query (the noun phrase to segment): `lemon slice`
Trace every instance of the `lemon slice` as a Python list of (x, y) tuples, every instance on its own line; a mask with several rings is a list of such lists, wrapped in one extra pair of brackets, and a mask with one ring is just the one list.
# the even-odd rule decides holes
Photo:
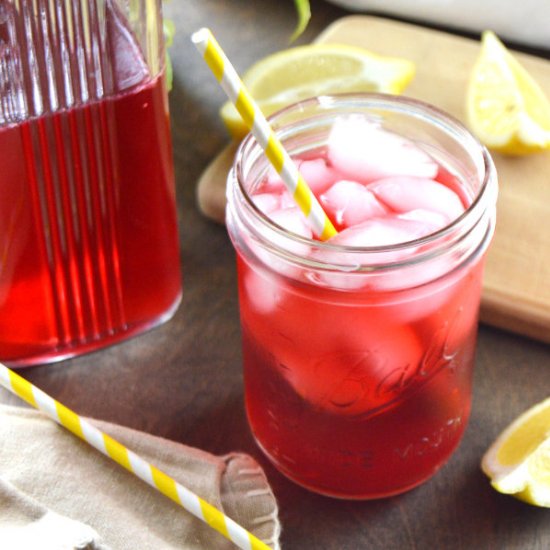
[[(351, 92), (379, 92), (396, 94), (402, 92), (414, 76), (415, 67), (412, 62), (404, 59), (379, 56), (361, 48), (338, 44), (312, 44), (283, 50), (260, 60), (244, 73), (242, 79), (247, 89), (257, 102), (264, 115), (268, 116), (279, 109), (298, 101), (311, 97), (325, 94)], [(222, 107), (220, 113), (231, 135), (240, 140), (248, 131), (238, 112), (231, 103), (227, 102)]]
[(482, 35), (481, 51), (470, 76), (467, 94), (467, 119), (472, 130), (484, 145), (494, 150), (509, 154), (525, 154), (550, 149), (550, 104), (541, 88), (505, 47), (493, 32), (485, 31)]
[(550, 397), (546, 400), (530, 408), (506, 428), (484, 455), (482, 462), (482, 469), (491, 480), (492, 486), (501, 493), (511, 494), (520, 499), (532, 504), (545, 507), (550, 507)]

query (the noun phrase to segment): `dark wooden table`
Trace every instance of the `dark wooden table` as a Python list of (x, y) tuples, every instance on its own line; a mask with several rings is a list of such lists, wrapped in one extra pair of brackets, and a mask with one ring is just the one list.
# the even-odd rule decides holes
[[(171, 52), (176, 77), (170, 99), (181, 234), (181, 256), (184, 272), (184, 299), (174, 318), (163, 326), (127, 342), (90, 355), (59, 363), (19, 371), (29, 380), (81, 414), (119, 423), (219, 454), (237, 450), (251, 453), (263, 466), (279, 502), (283, 529), (281, 542), (284, 549), (415, 549), (434, 548), (457, 549), (550, 549), (550, 511), (529, 506), (494, 491), (480, 470), (480, 457), (499, 432), (518, 414), (550, 394), (550, 346), (484, 326), (480, 327), (472, 418), (462, 443), (448, 464), (426, 484), (404, 495), (385, 500), (366, 502), (345, 502), (314, 495), (286, 480), (265, 460), (250, 435), (244, 411), (237, 295), (233, 250), (224, 228), (203, 218), (196, 207), (195, 187), (202, 170), (229, 140), (216, 112), (225, 98), (188, 39), (190, 34), (201, 26), (210, 26), (240, 72), (260, 57), (286, 46), (296, 21), (292, 0), (173, 0), (166, 5), (166, 14), (176, 21), (177, 34)], [(312, 2), (313, 20), (298, 43), (310, 42), (326, 25), (347, 14), (343, 10), (319, 0)], [(18, 400), (1, 389), (0, 402), (18, 404)]]

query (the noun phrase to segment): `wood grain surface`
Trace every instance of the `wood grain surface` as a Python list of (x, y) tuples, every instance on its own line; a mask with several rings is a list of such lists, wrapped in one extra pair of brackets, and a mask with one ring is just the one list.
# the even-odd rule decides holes
[[(550, 341), (550, 203), (550, 153), (541, 153), (525, 157), (513, 157), (493, 154), (500, 184), (497, 211), (497, 227), (494, 240), (489, 251), (485, 275), (481, 314), (482, 320), (490, 324), (545, 341)], [(416, 75), (404, 94), (431, 103), (465, 122), (465, 100), (468, 78), (480, 47), (478, 41), (419, 26), (372, 16), (349, 16), (335, 22), (319, 35), (315, 41), (323, 43), (344, 43), (360, 46), (383, 55), (403, 57), (416, 63)], [(201, 177), (198, 187), (198, 200), (203, 213), (223, 222), (224, 183), (234, 150), (234, 144), (228, 144)], [(550, 61), (516, 53), (517, 57), (550, 96)]]
[[(368, 502), (346, 502), (318, 496), (291, 483), (271, 466), (256, 445), (248, 428), (243, 398), (239, 319), (234, 252), (224, 227), (207, 219), (196, 206), (196, 183), (207, 166), (226, 145), (228, 138), (217, 112), (225, 96), (188, 39), (191, 33), (204, 25), (211, 28), (240, 73), (258, 59), (287, 45), (296, 21), (293, 2), (268, 0), (174, 0), (165, 3), (166, 13), (175, 22), (176, 34), (171, 53), (175, 77), (170, 103), (179, 216), (184, 287), (183, 301), (173, 319), (155, 330), (99, 352), (55, 364), (19, 370), (26, 378), (82, 415), (118, 423), (221, 455), (234, 451), (248, 452), (261, 463), (278, 500), (282, 525), (282, 550), (421, 550), (435, 548), (449, 550), (543, 550), (550, 548), (549, 510), (535, 508), (493, 491), (479, 468), (480, 457), (499, 432), (521, 412), (549, 395), (550, 346), (485, 325), (480, 326), (475, 377), (472, 415), (462, 443), (447, 464), (433, 478), (415, 490), (394, 498)], [(332, 23), (342, 19), (348, 12), (320, 0), (312, 0), (313, 19), (299, 43), (311, 42)], [(0, 388), (1, 403), (20, 404), (16, 399)], [(214, 533), (210, 550), (223, 549)]]

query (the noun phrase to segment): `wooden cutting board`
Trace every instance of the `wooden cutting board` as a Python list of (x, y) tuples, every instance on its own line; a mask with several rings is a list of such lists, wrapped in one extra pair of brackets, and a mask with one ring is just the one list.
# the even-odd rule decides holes
[[(550, 343), (550, 152), (524, 157), (507, 157), (497, 154), (493, 155), (499, 179), (499, 197), (497, 207), (497, 226), (494, 240), (489, 251), (484, 281), (481, 316), (483, 322)], [(317, 42), (338, 42), (360, 46), (383, 55), (403, 57), (415, 62), (417, 70), (414, 80), (405, 91), (406, 95), (429, 102), (465, 121), (465, 96), (469, 73), (479, 52), (480, 44), (476, 41), (421, 27), (370, 16), (350, 16), (335, 22), (318, 37)], [(202, 176), (197, 189), (199, 206), (206, 215), (218, 221), (222, 221), (225, 202), (225, 179), (235, 151), (235, 144), (230, 144), (212, 163)], [(550, 61), (518, 53), (517, 58), (535, 78), (550, 98)]]

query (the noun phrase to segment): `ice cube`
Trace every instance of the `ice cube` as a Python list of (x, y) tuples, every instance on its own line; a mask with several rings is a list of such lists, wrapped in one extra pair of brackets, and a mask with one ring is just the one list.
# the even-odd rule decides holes
[(297, 204), (295, 200), (286, 189), (281, 193), (280, 198), (280, 208), (283, 209), (295, 207), (297, 206)]
[(296, 202), (285, 189), (280, 192), (273, 192), (257, 193), (251, 196), (253, 201), (263, 213), (267, 215), (278, 210), (296, 207)]
[[(360, 271), (360, 267), (364, 264), (381, 264), (401, 260), (411, 255), (415, 249), (411, 248), (407, 250), (378, 251), (369, 255), (358, 252), (353, 253), (327, 247), (316, 250), (313, 254), (314, 259), (336, 267), (331, 271), (322, 271), (309, 275), (309, 279), (323, 286), (348, 290), (355, 290), (372, 286), (373, 273), (369, 271)], [(426, 231), (425, 226), (416, 221), (387, 218), (374, 218), (357, 225), (346, 228), (327, 241), (328, 244), (349, 247), (379, 247), (413, 240)]]
[[(425, 264), (421, 263), (417, 264), (413, 263), (398, 269), (374, 275), (370, 280), (371, 288), (388, 296), (387, 302), (380, 304), (380, 316), (395, 323), (407, 323), (416, 322), (431, 315), (445, 306), (455, 292), (453, 284), (457, 281), (454, 274), (446, 274), (452, 269), (452, 264), (448, 258), (436, 258)], [(389, 299), (393, 290), (399, 292)]]
[(312, 237), (312, 230), (308, 225), (304, 215), (296, 205), (288, 208), (281, 208), (270, 213), (270, 217), (273, 222), (282, 227), (288, 231), (297, 235), (311, 239)]
[(461, 269), (455, 271), (439, 284), (434, 285), (435, 289), (425, 299), (431, 305), (431, 299), (433, 294), (438, 305), (423, 325), (426, 332), (431, 338), (443, 340), (443, 349), (442, 354), (448, 357), (453, 357), (462, 349), (467, 339), (472, 337), (472, 332), (477, 331), (477, 324), (479, 308), (479, 301), (477, 297), (481, 295), (483, 262), (478, 262), (466, 265)]
[(341, 308), (331, 308), (328, 319), (326, 302), (317, 295), (313, 296), (300, 291), (301, 286), (294, 286), (287, 280), (258, 271), (251, 274), (258, 277), (260, 281), (251, 280), (245, 292), (241, 294), (241, 316), (244, 324), (253, 329), (252, 337), (260, 348), (264, 349), (267, 355), (274, 359), (274, 366), (285, 378), (290, 369), (294, 370), (298, 365), (308, 368), (313, 354), (325, 355), (338, 350), (339, 337), (342, 332), (338, 327), (344, 326), (340, 321)]
[(332, 216), (337, 225), (341, 227), (346, 226), (355, 225), (364, 221), (370, 218), (384, 216), (388, 211), (369, 190), (364, 185), (354, 181), (348, 180), (339, 180), (320, 196), (320, 203), (325, 207), (327, 214)]
[(400, 243), (408, 242), (429, 234), (430, 230), (429, 225), (421, 221), (410, 219), (406, 219), (395, 217), (385, 217), (383, 218), (372, 218), (362, 223), (345, 229), (330, 239), (330, 243), (336, 245), (352, 247), (379, 247), (392, 245)]
[[(299, 277), (302, 270), (284, 257), (285, 252), (301, 257), (310, 255), (310, 244), (298, 241), (294, 241), (287, 236), (280, 235), (258, 224), (258, 230), (271, 245), (268, 249), (253, 239), (248, 239), (248, 246), (252, 251), (269, 269), (290, 277)], [(312, 232), (302, 212), (296, 206), (288, 208), (280, 208), (269, 213), (269, 217), (275, 224), (289, 232), (308, 239), (312, 239)], [(277, 248), (281, 249), (281, 254), (273, 253), (272, 248)]]
[(262, 212), (267, 215), (272, 212), (279, 209), (281, 206), (281, 195), (274, 193), (259, 193), (252, 195), (252, 199), (255, 204), (259, 209)]
[(275, 311), (281, 300), (281, 296), (280, 287), (277, 283), (276, 279), (263, 274), (251, 270), (244, 273), (244, 298), (251, 306), (256, 311), (262, 314), (269, 314)]
[(286, 188), (286, 186), (280, 175), (277, 173), (273, 166), (270, 165), (267, 170), (265, 178), (260, 183), (256, 191), (258, 193), (282, 193)]
[(428, 210), (446, 216), (448, 221), (454, 220), (464, 212), (464, 207), (459, 197), (450, 189), (434, 180), (422, 178), (402, 176), (393, 176), (371, 183), (368, 187), (378, 198), (382, 202), (396, 212), (405, 212), (418, 209)]
[[(319, 158), (304, 160), (295, 157), (294, 160), (296, 167), (313, 193), (317, 196), (341, 177), (338, 172), (328, 166), (324, 158)], [(272, 166), (270, 166), (263, 181), (259, 185), (257, 191), (262, 193), (267, 192), (276, 192), (281, 193), (286, 189), (286, 185), (279, 174), (275, 170)]]
[(359, 117), (339, 118), (332, 127), (328, 140), (328, 158), (331, 164), (335, 169), (343, 174), (345, 178), (367, 183), (386, 177), (399, 175), (429, 178), (434, 178), (438, 171), (438, 166), (430, 156), (409, 140), (388, 131), (382, 129), (379, 125)]
[[(310, 402), (314, 407), (336, 414), (350, 416), (364, 415), (395, 400), (407, 383), (417, 372), (422, 355), (422, 347), (413, 330), (406, 326), (379, 326), (370, 319), (367, 311), (363, 311), (362, 322), (352, 324), (347, 322), (344, 342), (340, 339), (339, 349), (326, 353), (312, 352), (310, 360), (300, 363), (286, 362), (283, 375), (301, 397)], [(338, 341), (342, 334), (336, 331), (332, 339)]]
[(440, 229), (446, 226), (450, 221), (447, 216), (441, 213), (419, 208), (398, 215), (396, 218), (408, 220), (412, 220), (424, 223), (431, 233), (435, 232)]
[[(351, 290), (363, 288), (368, 288), (389, 290), (411, 286), (408, 279), (404, 279), (398, 269), (377, 271), (373, 270), (361, 272), (359, 268), (363, 265), (374, 266), (405, 261), (418, 250), (418, 246), (410, 245), (405, 248), (373, 251), (366, 253), (343, 251), (337, 249), (323, 248), (315, 251), (313, 255), (315, 259), (330, 265), (343, 266), (338, 270), (320, 272), (307, 277), (319, 284), (335, 288)], [(362, 248), (371, 247), (381, 247), (413, 241), (431, 233), (434, 227), (423, 221), (388, 216), (384, 218), (373, 218), (362, 223), (345, 229), (327, 241), (331, 245)], [(421, 263), (419, 277), (424, 276), (424, 267)], [(431, 266), (427, 266), (426, 278), (429, 280)]]
[(311, 160), (304, 160), (297, 162), (297, 168), (313, 193), (318, 196), (336, 181), (341, 178), (339, 174), (332, 168), (328, 166), (324, 158), (319, 158)]

